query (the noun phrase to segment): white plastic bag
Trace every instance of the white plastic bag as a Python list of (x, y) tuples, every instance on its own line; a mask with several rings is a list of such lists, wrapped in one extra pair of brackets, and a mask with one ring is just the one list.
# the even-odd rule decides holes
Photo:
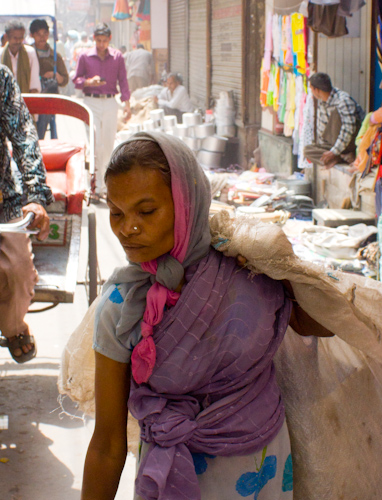
[(94, 392), (95, 360), (95, 355), (92, 347), (95, 312), (101, 296), (99, 296), (93, 302), (89, 308), (80, 324), (74, 331), (70, 337), (62, 355), (60, 370), (58, 380), (58, 388), (60, 393), (68, 395), (72, 400), (78, 403), (79, 409), (89, 416), (93, 416), (95, 411)]

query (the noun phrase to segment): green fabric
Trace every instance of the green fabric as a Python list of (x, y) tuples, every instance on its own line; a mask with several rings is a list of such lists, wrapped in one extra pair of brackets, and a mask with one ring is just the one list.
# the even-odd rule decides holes
[(369, 112), (365, 117), (362, 123), (357, 136), (355, 140), (355, 143), (357, 147), (357, 155), (359, 154), (358, 147), (359, 146), (363, 136), (369, 127), (370, 125), (370, 119), (373, 112)]
[(287, 98), (287, 75), (285, 71), (283, 75), (282, 88), (280, 98), (280, 104), (278, 112), (279, 119), (280, 123), (284, 123), (285, 119), (286, 110)]
[[(16, 79), (22, 93), (28, 93), (30, 89), (30, 81), (31, 71), (30, 67), (28, 54), (23, 45), (22, 45), (19, 51), (17, 66), (17, 72)], [(1, 59), (1, 63), (5, 65), (13, 72), (11, 57), (9, 51), (9, 44), (7, 43), (4, 48)]]

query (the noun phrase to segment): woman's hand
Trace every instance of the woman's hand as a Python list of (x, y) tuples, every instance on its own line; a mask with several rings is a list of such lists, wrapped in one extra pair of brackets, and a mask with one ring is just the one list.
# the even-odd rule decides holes
[(127, 404), (130, 387), (130, 365), (112, 360), (96, 352), (95, 354), (96, 364), (95, 389), (96, 407), (96, 421), (94, 433), (90, 443), (86, 457), (81, 500), (98, 500), (113, 499), (117, 491), (121, 473), (123, 469), (127, 452), (127, 423), (128, 411)]
[(323, 326), (317, 322), (306, 313), (298, 303), (294, 296), (293, 289), (291, 283), (287, 280), (282, 280), (283, 285), (286, 290), (287, 294), (293, 305), (290, 319), (289, 324), (293, 329), (297, 333), (302, 336), (311, 336), (311, 335), (319, 337), (331, 337), (335, 335)]

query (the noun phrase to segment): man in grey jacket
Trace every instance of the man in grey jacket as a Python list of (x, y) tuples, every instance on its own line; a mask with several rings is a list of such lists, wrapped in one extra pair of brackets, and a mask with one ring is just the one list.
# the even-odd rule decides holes
[(155, 75), (155, 67), (153, 57), (151, 53), (145, 49), (143, 44), (138, 44), (136, 49), (129, 53), (126, 58), (126, 63), (128, 82), (130, 91), (133, 92), (134, 90), (148, 86), (154, 83)]

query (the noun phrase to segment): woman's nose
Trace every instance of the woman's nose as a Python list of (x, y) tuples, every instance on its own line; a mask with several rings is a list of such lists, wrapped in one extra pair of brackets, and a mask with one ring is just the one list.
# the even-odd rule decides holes
[(137, 224), (131, 219), (127, 220), (125, 220), (121, 225), (120, 231), (121, 233), (124, 237), (128, 237), (134, 234), (138, 234), (139, 233), (139, 229)]

